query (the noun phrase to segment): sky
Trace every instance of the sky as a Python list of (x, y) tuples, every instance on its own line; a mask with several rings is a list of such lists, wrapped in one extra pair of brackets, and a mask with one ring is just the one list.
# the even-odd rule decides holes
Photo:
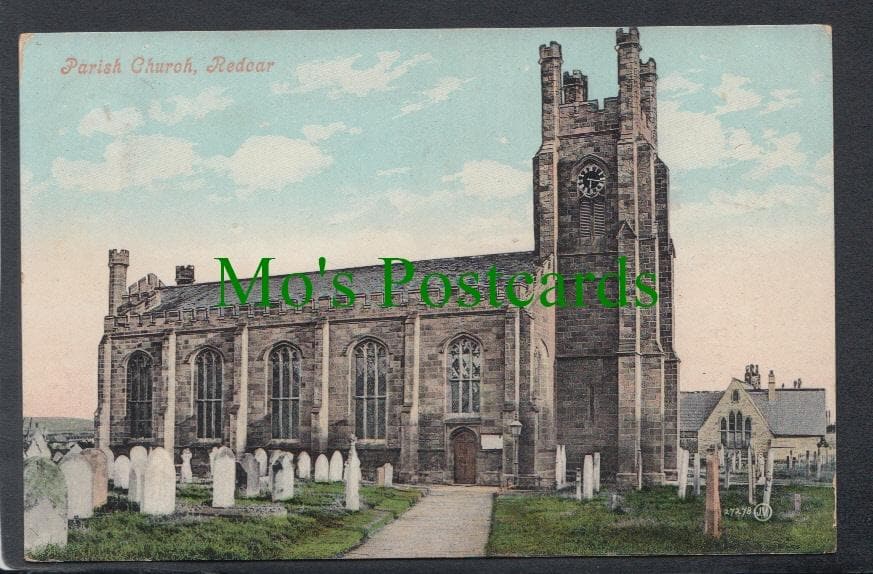
[[(617, 96), (615, 29), (601, 28), (41, 34), (27, 37), (21, 62), (21, 189), (24, 415), (91, 417), (96, 407), (97, 349), (107, 305), (108, 249), (130, 249), (129, 284), (151, 271), (172, 286), (176, 264), (195, 264), (197, 281), (218, 280), (218, 257), (229, 257), (240, 274), (251, 275), (261, 257), (273, 257), (272, 274), (316, 269), (321, 255), (329, 268), (379, 263), (377, 257), (434, 258), (533, 249), (531, 160), (540, 143), (539, 45), (553, 40), (562, 44), (565, 70), (580, 69), (588, 76), (589, 100)], [(802, 377), (805, 387), (824, 387), (833, 412), (835, 376), (832, 90), (830, 30), (822, 26), (641, 28), (642, 59), (655, 58), (658, 71), (659, 155), (671, 169), (671, 231), (676, 250), (676, 341), (682, 390), (721, 390), (750, 363), (759, 364), (763, 376), (772, 368), (780, 385)], [(197, 74), (134, 74), (135, 58), (157, 62), (191, 62)], [(121, 74), (61, 74), (69, 57), (86, 64), (121, 62)], [(273, 62), (268, 72), (208, 72), (216, 56), (229, 61)]]

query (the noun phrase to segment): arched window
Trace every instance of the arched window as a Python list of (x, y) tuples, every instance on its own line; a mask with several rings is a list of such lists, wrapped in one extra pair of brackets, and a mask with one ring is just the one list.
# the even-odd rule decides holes
[(734, 436), (734, 447), (743, 447), (743, 424), (744, 418), (741, 411), (735, 413), (736, 423), (735, 431)]
[(474, 340), (468, 337), (459, 337), (449, 345), (448, 366), (448, 382), (450, 389), (450, 410), (454, 413), (480, 413), (481, 351), (479, 344)]
[(215, 350), (207, 349), (197, 355), (195, 363), (196, 407), (197, 421), (197, 438), (211, 438), (222, 438), (222, 392), (223, 370), (221, 357)]
[(269, 372), (271, 395), (271, 405), (272, 437), (280, 439), (295, 439), (299, 437), (300, 415), (301, 359), (299, 352), (289, 345), (281, 345), (273, 349), (269, 356), (270, 367)]
[(738, 402), (739, 400), (739, 391), (735, 389), (732, 393), (732, 402)]
[(733, 448), (735, 445), (735, 437), (736, 425), (735, 412), (731, 411), (728, 418), (728, 447)]
[(152, 360), (146, 353), (136, 352), (130, 357), (127, 367), (127, 410), (130, 427), (130, 437), (135, 438), (151, 438), (152, 434)]
[(726, 419), (722, 416), (720, 423), (721, 442), (726, 448), (728, 445), (728, 436), (727, 423)]
[(386, 426), (387, 373), (388, 369), (387, 351), (383, 345), (374, 341), (364, 341), (357, 346), (354, 353), (355, 369), (355, 407), (356, 437), (364, 439), (384, 439)]
[(745, 422), (745, 441), (744, 445), (747, 446), (751, 444), (752, 426), (752, 422), (751, 417), (746, 417)]

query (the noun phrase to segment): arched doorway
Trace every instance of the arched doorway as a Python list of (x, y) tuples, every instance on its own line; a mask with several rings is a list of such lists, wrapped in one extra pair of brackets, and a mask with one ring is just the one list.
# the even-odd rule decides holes
[(476, 434), (469, 429), (463, 428), (452, 435), (452, 442), (454, 482), (460, 484), (476, 484), (476, 457), (478, 450), (478, 442)]

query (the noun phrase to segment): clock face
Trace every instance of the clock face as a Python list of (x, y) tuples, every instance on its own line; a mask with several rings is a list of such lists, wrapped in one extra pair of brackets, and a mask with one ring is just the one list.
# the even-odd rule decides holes
[(582, 195), (587, 198), (593, 198), (601, 194), (605, 186), (605, 173), (601, 168), (595, 165), (589, 165), (582, 169), (577, 178), (577, 188)]

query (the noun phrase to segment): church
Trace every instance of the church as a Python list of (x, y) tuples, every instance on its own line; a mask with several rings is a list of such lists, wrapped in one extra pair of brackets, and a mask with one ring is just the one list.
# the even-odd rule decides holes
[[(309, 274), (315, 287), (310, 304), (296, 309), (277, 297), (266, 307), (249, 304), (218, 307), (220, 282), (197, 283), (192, 265), (178, 265), (172, 287), (151, 273), (129, 285), (127, 274), (131, 254), (122, 249), (109, 251), (108, 311), (98, 349), (98, 406), (95, 414), (96, 444), (122, 455), (135, 445), (164, 446), (177, 458), (188, 447), (202, 469), (213, 446), (226, 445), (238, 453), (260, 448), (310, 454), (346, 452), (354, 435), (365, 478), (386, 462), (393, 464), (400, 482), (511, 485), (527, 488), (555, 488), (556, 448), (564, 444), (571, 473), (588, 453), (600, 452), (603, 478), (625, 489), (677, 479), (679, 360), (673, 348), (673, 249), (669, 225), (669, 171), (657, 154), (656, 66), (654, 60), (641, 61), (638, 29), (616, 32), (618, 97), (589, 101), (587, 78), (581, 71), (562, 72), (562, 48), (556, 41), (539, 47), (541, 82), (541, 141), (533, 159), (534, 250), (414, 262), (419, 274), (439, 272), (451, 277), (496, 267), (504, 278), (517, 273), (562, 274), (567, 298), (576, 298), (574, 273), (613, 273), (619, 256), (627, 261), (627, 298), (635, 297), (634, 275), (655, 274), (658, 299), (652, 307), (626, 306), (459, 306), (455, 295), (443, 308), (425, 305), (416, 289), (396, 293), (397, 305), (384, 307), (382, 266), (337, 270), (354, 273), (356, 298), (352, 307), (332, 307), (330, 286), (316, 271)], [(581, 282), (585, 301), (597, 301), (597, 284)], [(268, 284), (272, 295), (281, 293), (281, 277)], [(249, 301), (261, 300), (256, 280)], [(506, 283), (497, 288), (505, 302)]]

